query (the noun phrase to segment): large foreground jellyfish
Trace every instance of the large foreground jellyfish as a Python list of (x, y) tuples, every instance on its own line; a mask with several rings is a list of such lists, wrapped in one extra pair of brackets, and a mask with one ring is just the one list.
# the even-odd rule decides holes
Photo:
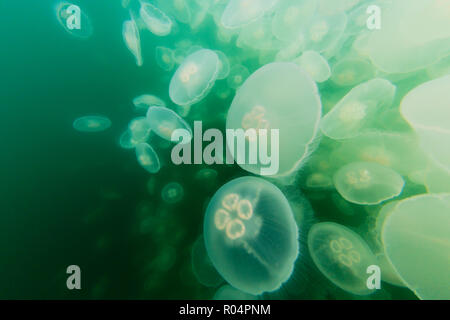
[(136, 149), (136, 155), (138, 163), (146, 170), (150, 173), (157, 173), (160, 169), (161, 165), (160, 164), (159, 158), (158, 156), (152, 147), (147, 143), (140, 143), (136, 146), (135, 151)]
[(396, 87), (386, 80), (377, 78), (363, 83), (355, 87), (334, 106), (332, 110), (327, 113), (323, 118), (321, 122), (321, 129), (324, 134), (333, 139), (347, 139), (358, 135), (366, 131), (369, 126), (374, 122), (374, 118), (393, 102), (394, 96), (396, 91)]
[(80, 7), (68, 2), (62, 2), (57, 5), (56, 10), (56, 15), (58, 21), (65, 30), (70, 34), (76, 37), (84, 39), (89, 38), (93, 32), (93, 28), (91, 22), (89, 18), (80, 8)]
[[(316, 84), (304, 70), (294, 63), (280, 63), (267, 64), (254, 72), (244, 83), (237, 92), (228, 112), (226, 126), (227, 130), (244, 130), (253, 129), (259, 136), (259, 145), (256, 143), (260, 156), (257, 162), (252, 163), (248, 160), (239, 162), (240, 155), (244, 155), (246, 160), (255, 154), (253, 146), (255, 140), (247, 136), (244, 150), (235, 143), (235, 139), (227, 137), (227, 144), (229, 149), (238, 159), (238, 164), (244, 169), (255, 174), (262, 174), (267, 166), (267, 161), (261, 157), (261, 150), (265, 148), (276, 153), (271, 157), (276, 157), (279, 162), (278, 172), (274, 174), (267, 174), (276, 177), (285, 177), (289, 176), (301, 167), (306, 157), (312, 152), (313, 144), (317, 134), (321, 115), (321, 103)], [(268, 141), (267, 136), (272, 136), (277, 131), (280, 137), (274, 141)]]
[(158, 36), (165, 36), (171, 33), (172, 27), (172, 20), (162, 11), (160, 9), (149, 3), (143, 2), (140, 9), (140, 16), (143, 21), (149, 30), (154, 34)]
[(400, 111), (404, 119), (414, 128), (420, 139), (421, 146), (440, 167), (450, 173), (450, 94), (450, 74), (446, 76), (426, 82), (415, 88), (406, 95), (401, 102)]
[(421, 299), (450, 299), (450, 261), (449, 257), (450, 249), (450, 193), (442, 193), (440, 194), (423, 194), (401, 200), (387, 216), (383, 224), (382, 241), (388, 258), (403, 281)]
[(80, 117), (74, 120), (73, 124), (73, 128), (78, 131), (85, 132), (98, 132), (103, 131), (107, 129), (111, 126), (111, 122), (108, 117), (103, 116), (89, 115), (91, 116), (86, 116)]
[(402, 192), (405, 181), (396, 171), (373, 162), (352, 162), (338, 170), (334, 176), (334, 183), (337, 190), (343, 198), (350, 202), (359, 204), (372, 205), (377, 204), (397, 196)]
[(238, 28), (246, 25), (256, 20), (261, 17), (267, 12), (271, 10), (278, 2), (280, 0), (230, 0), (225, 9), (222, 15), (221, 22), (224, 27), (229, 29)]
[(338, 224), (330, 222), (323, 222), (314, 225), (310, 230), (308, 236), (308, 246), (313, 260), (318, 268), (329, 280), (342, 289), (348, 292), (358, 295), (366, 295), (374, 292), (368, 288), (366, 282), (368, 277), (367, 270), (369, 266), (377, 264), (377, 260), (364, 240), (357, 234), (348, 228)]
[(214, 51), (206, 49), (201, 49), (186, 57), (173, 76), (170, 83), (169, 90), (170, 99), (176, 104), (181, 105), (191, 105), (203, 99), (208, 93), (214, 84), (217, 78), (219, 70), (219, 59), (217, 55)]
[(189, 132), (192, 138), (192, 129), (186, 121), (173, 111), (167, 108), (163, 107), (150, 107), (147, 113), (147, 120), (150, 126), (151, 130), (164, 140), (171, 141), (172, 134), (175, 130), (179, 129), (183, 129)]
[(213, 300), (257, 300), (257, 297), (253, 295), (243, 292), (229, 285), (224, 285), (218, 289), (214, 295)]
[(290, 205), (281, 191), (274, 185), (260, 178), (252, 177), (241, 177), (227, 183), (218, 190), (209, 203), (204, 220), (204, 234), (206, 249), (213, 264), (224, 279), (234, 287), (244, 292), (256, 295), (278, 289), (290, 276), (299, 252), (298, 237), (298, 229)]
[(130, 20), (128, 20), (123, 23), (122, 33), (124, 41), (127, 47), (133, 55), (135, 57), (137, 66), (142, 66), (143, 62), (141, 51), (141, 47), (139, 31), (135, 21), (133, 18)]

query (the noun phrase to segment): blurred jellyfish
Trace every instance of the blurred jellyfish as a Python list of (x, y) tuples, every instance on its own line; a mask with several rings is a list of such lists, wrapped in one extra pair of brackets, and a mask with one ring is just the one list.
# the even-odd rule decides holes
[(170, 71), (174, 68), (175, 64), (175, 58), (174, 51), (171, 49), (166, 47), (158, 46), (157, 46), (155, 50), (155, 53), (156, 61), (159, 67), (166, 71)]
[(213, 298), (213, 300), (258, 300), (257, 296), (246, 293), (239, 290), (229, 285), (224, 285), (217, 290)]
[(333, 180), (336, 188), (343, 198), (350, 202), (358, 204), (373, 205), (398, 196), (402, 192), (405, 181), (396, 171), (378, 164), (370, 162), (352, 162), (338, 170), (334, 176)]
[(142, 58), (141, 49), (140, 37), (138, 28), (134, 19), (133, 18), (130, 20), (128, 20), (123, 23), (122, 33), (124, 41), (127, 47), (133, 55), (135, 57), (137, 66), (142, 66), (143, 62)]
[(377, 261), (374, 255), (363, 239), (357, 234), (351, 230), (341, 225), (330, 222), (322, 222), (312, 226), (308, 235), (308, 246), (313, 260), (318, 268), (329, 280), (342, 289), (353, 294), (360, 295), (367, 295), (373, 293), (374, 290), (369, 289), (366, 283), (368, 276), (366, 272), (367, 268), (372, 265), (376, 265)]
[(169, 90), (170, 97), (175, 104), (182, 105), (191, 105), (201, 100), (207, 95), (217, 79), (219, 68), (219, 59), (217, 55), (214, 51), (206, 49), (201, 49), (186, 57), (173, 76), (170, 83)]
[(235, 28), (239, 28), (248, 24), (256, 20), (261, 17), (267, 12), (271, 10), (278, 2), (278, 0), (230, 0), (225, 9), (222, 15), (221, 20), (221, 24), (226, 28), (232, 29)]
[(149, 3), (141, 2), (140, 15), (141, 18), (149, 30), (154, 34), (158, 36), (165, 36), (171, 33), (172, 27), (172, 22), (170, 18), (162, 11), (160, 9)]
[[(239, 89), (228, 111), (226, 129), (253, 129), (258, 131), (262, 129), (279, 129), (279, 143), (266, 140), (267, 148), (272, 148), (272, 142), (279, 151), (279, 171), (272, 177), (293, 177), (295, 172), (301, 167), (305, 159), (313, 150), (321, 114), (321, 103), (316, 84), (306, 72), (294, 63), (271, 63), (260, 68), (251, 75)], [(262, 161), (252, 164), (248, 161), (239, 165), (244, 169), (259, 175), (266, 166)], [(232, 152), (235, 148), (233, 139), (227, 139), (228, 147)], [(251, 152), (250, 147), (246, 144), (245, 154), (247, 155)]]
[(299, 252), (298, 239), (298, 229), (290, 205), (281, 191), (274, 185), (260, 178), (254, 177), (241, 177), (227, 183), (218, 190), (209, 203), (204, 220), (204, 234), (206, 249), (213, 264), (221, 276), (234, 287), (244, 292), (256, 295), (278, 289), (290, 276)]
[(314, 18), (307, 27), (306, 37), (307, 41), (307, 48), (310, 50), (316, 51), (320, 53), (324, 52), (334, 47), (341, 39), (344, 33), (345, 28), (347, 23), (347, 18), (345, 14), (335, 14), (337, 15), (323, 16), (318, 15)]
[(57, 19), (61, 26), (70, 34), (76, 37), (83, 39), (89, 38), (93, 32), (93, 28), (90, 20), (88, 16), (77, 6), (71, 3), (67, 2), (62, 2), (57, 5), (56, 9), (56, 13)]
[(352, 58), (353, 59), (344, 59), (340, 60), (333, 66), (332, 71), (331, 81), (337, 85), (342, 86), (353, 86), (372, 78), (374, 75), (374, 71), (372, 65), (368, 62), (364, 60)]
[(218, 80), (227, 78), (230, 72), (230, 63), (227, 56), (222, 51), (216, 50), (215, 52), (217, 55), (219, 59), (219, 64), (217, 78)]
[(282, 48), (282, 43), (272, 35), (271, 26), (271, 21), (272, 21), (270, 17), (264, 17), (244, 27), (239, 33), (236, 45), (240, 48), (244, 48), (246, 47), (254, 49), (267, 51), (268, 50), (273, 50)]
[(219, 285), (223, 282), (223, 278), (217, 272), (208, 256), (204, 242), (203, 236), (200, 236), (195, 242), (192, 247), (191, 257), (192, 265), (192, 269), (195, 276), (198, 281), (203, 285), (209, 287), (215, 287)]
[(138, 110), (142, 110), (147, 111), (149, 107), (154, 106), (165, 107), (166, 105), (164, 101), (158, 97), (154, 95), (148, 94), (143, 94), (133, 99), (133, 103), (137, 111)]
[(148, 109), (147, 116), (147, 120), (150, 126), (151, 130), (163, 139), (167, 141), (171, 141), (172, 133), (177, 129), (183, 129), (188, 131), (192, 138), (192, 130), (190, 126), (186, 122), (186, 121), (173, 111), (167, 108), (163, 107), (153, 107)]
[[(332, 0), (317, 0), (319, 5), (318, 6), (318, 11), (320, 14), (327, 15), (339, 13), (347, 11), (351, 9), (360, 2), (362, 1), (360, 0), (341, 0), (337, 2), (338, 1)], [(366, 7), (367, 9), (367, 4)]]
[(139, 117), (132, 119), (129, 124), (128, 128), (131, 133), (131, 139), (138, 142), (145, 142), (148, 138), (150, 134), (151, 131), (149, 122), (148, 122), (146, 117)]
[(179, 183), (175, 182), (170, 182), (164, 186), (161, 192), (161, 196), (164, 202), (168, 203), (169, 204), (173, 204), (178, 202), (181, 201), (184, 195), (184, 190), (182, 186)]
[(137, 160), (140, 165), (146, 170), (150, 173), (157, 173), (160, 169), (160, 163), (158, 155), (156, 153), (152, 147), (147, 143), (140, 143), (135, 146)]
[(333, 139), (345, 139), (357, 136), (362, 133), (374, 120), (377, 114), (381, 113), (384, 109), (392, 104), (396, 91), (396, 87), (387, 80), (377, 78), (370, 80), (355, 87), (334, 106), (332, 110), (327, 113), (322, 119), (321, 128), (322, 132), (327, 136)]
[(229, 75), (227, 81), (229, 87), (233, 89), (236, 89), (240, 87), (248, 77), (250, 74), (247, 68), (242, 65), (238, 64), (239, 65), (234, 65), (230, 70)]
[(139, 142), (134, 140), (132, 136), (132, 132), (128, 129), (122, 133), (119, 139), (119, 144), (122, 148), (127, 149), (131, 149), (135, 148), (138, 143), (139, 145)]
[(156, 0), (157, 4), (159, 8), (168, 14), (174, 17), (181, 23), (189, 23), (191, 16), (191, 12), (189, 7), (188, 2), (194, 0)]
[(385, 247), (386, 255), (404, 283), (421, 299), (450, 300), (450, 262), (449, 258), (450, 228), (450, 193), (442, 193), (440, 194), (426, 194), (418, 195), (399, 201), (387, 216), (382, 227), (382, 241)]
[(325, 81), (329, 79), (331, 74), (331, 71), (327, 60), (318, 53), (314, 51), (305, 51), (301, 56), (293, 61), (293, 62), (297, 64), (308, 72), (308, 73), (316, 82), (320, 83)]
[(73, 124), (73, 128), (78, 131), (85, 132), (98, 132), (103, 131), (107, 129), (111, 126), (111, 122), (107, 117), (103, 116), (89, 115), (90, 116), (86, 116), (80, 117), (74, 120)]
[(275, 57), (275, 61), (292, 61), (296, 57), (304, 50), (305, 46), (304, 38), (302, 36), (298, 41), (294, 41), (292, 42), (288, 45), (282, 47), (277, 53)]
[(200, 186), (201, 186), (209, 190), (211, 190), (217, 182), (217, 178), (218, 174), (216, 170), (209, 168), (203, 168), (196, 172), (195, 177), (196, 181), (198, 181)]

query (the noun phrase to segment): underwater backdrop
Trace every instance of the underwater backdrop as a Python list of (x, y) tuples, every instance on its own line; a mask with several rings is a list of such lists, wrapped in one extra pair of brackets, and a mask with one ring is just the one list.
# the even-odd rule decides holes
[(450, 299), (450, 1), (446, 0), (4, 0), (0, 2), (0, 114), (2, 147), (0, 197), (0, 299)]

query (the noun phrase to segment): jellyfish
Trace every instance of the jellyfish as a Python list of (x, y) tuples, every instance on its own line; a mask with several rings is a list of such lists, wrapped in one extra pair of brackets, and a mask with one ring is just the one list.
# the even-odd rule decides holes
[(400, 109), (401, 116), (411, 125), (419, 137), (421, 147), (433, 160), (440, 167), (448, 173), (450, 173), (450, 111), (449, 107), (450, 103), (450, 74), (424, 83), (407, 93), (401, 102)]
[(133, 99), (133, 103), (137, 111), (138, 110), (142, 110), (147, 111), (149, 107), (154, 106), (165, 107), (166, 105), (164, 101), (158, 97), (154, 95), (148, 94), (143, 94)]
[(121, 135), (119, 139), (119, 146), (125, 149), (131, 149), (135, 148), (138, 143), (139, 145), (139, 142), (134, 140), (132, 134), (132, 132), (128, 129), (121, 134)]
[(256, 20), (261, 17), (266, 13), (270, 11), (278, 2), (278, 0), (230, 0), (225, 9), (222, 15), (221, 20), (221, 24), (226, 28), (233, 29), (242, 27)]
[(291, 61), (295, 59), (305, 48), (305, 42), (303, 36), (301, 36), (297, 41), (293, 41), (289, 44), (285, 46), (282, 47), (277, 53), (275, 57), (275, 61)]
[(320, 14), (327, 15), (345, 12), (351, 9), (361, 1), (362, 0), (341, 0), (337, 2), (338, 1), (332, 0), (318, 0), (318, 11)]
[(378, 204), (384, 201), (398, 196), (402, 191), (405, 183), (402, 177), (396, 171), (373, 162), (353, 162), (340, 168), (336, 173), (333, 178), (336, 189), (343, 198), (352, 203), (370, 205)]
[(217, 78), (219, 80), (227, 78), (230, 72), (230, 63), (227, 56), (222, 51), (216, 50), (215, 52), (217, 55), (219, 59), (219, 64)]
[(217, 272), (208, 256), (204, 242), (203, 236), (200, 236), (195, 242), (192, 247), (191, 257), (192, 267), (193, 272), (197, 280), (203, 285), (209, 287), (216, 287), (223, 282), (223, 278)]
[(130, 20), (128, 20), (123, 23), (122, 33), (124, 41), (126, 45), (129, 50), (133, 55), (135, 57), (137, 66), (142, 66), (143, 63), (141, 51), (140, 37), (138, 28), (134, 19), (133, 18)]
[(241, 291), (229, 285), (224, 285), (218, 289), (214, 295), (213, 300), (257, 300), (258, 298), (254, 295), (249, 294)]
[(159, 158), (157, 154), (151, 146), (147, 143), (140, 143), (135, 146), (137, 160), (140, 165), (147, 171), (150, 173), (157, 173), (160, 169), (161, 165), (160, 164)]
[[(277, 62), (263, 66), (252, 74), (238, 90), (228, 111), (226, 129), (254, 129), (260, 137), (265, 136), (264, 132), (278, 133), (279, 137), (276, 141), (263, 141), (260, 145), (265, 142), (267, 149), (277, 148), (278, 152), (279, 167), (277, 173), (267, 175), (277, 178), (293, 177), (294, 173), (303, 165), (305, 158), (314, 150), (321, 114), (321, 103), (316, 84), (306, 72), (294, 63)], [(237, 162), (243, 169), (255, 174), (262, 174), (267, 168), (267, 159), (261, 159), (255, 163), (249, 161)], [(245, 153), (246, 157), (250, 155), (251, 139), (247, 139), (249, 143), (245, 143), (245, 151), (240, 149), (239, 153)], [(227, 144), (230, 151), (235, 152), (234, 139), (227, 138)], [(264, 129), (268, 131), (260, 131)]]
[(308, 72), (308, 73), (316, 82), (320, 83), (325, 81), (330, 78), (331, 72), (329, 65), (326, 59), (317, 52), (313, 51), (305, 51), (302, 55), (293, 61), (293, 62), (297, 64)]
[(93, 28), (90, 20), (88, 16), (77, 6), (71, 3), (67, 2), (62, 2), (57, 5), (56, 10), (56, 16), (58, 21), (63, 28), (70, 34), (81, 39), (86, 39), (90, 37), (93, 32)]
[(370, 124), (374, 122), (374, 118), (386, 108), (392, 104), (396, 91), (396, 87), (387, 80), (377, 78), (363, 83), (355, 87), (335, 105), (333, 109), (326, 114), (322, 120), (321, 125), (322, 132), (327, 136), (333, 139), (346, 139), (354, 137), (366, 131)]
[(164, 186), (161, 192), (161, 196), (164, 202), (168, 203), (169, 204), (173, 204), (178, 202), (181, 201), (184, 195), (184, 190), (182, 186), (179, 183), (175, 182), (170, 182)]
[(145, 142), (149, 137), (151, 131), (149, 122), (148, 122), (146, 117), (139, 117), (132, 119), (129, 124), (128, 128), (131, 133), (131, 136), (132, 140), (139, 142)]
[(180, 129), (184, 129), (190, 133), (189, 142), (192, 135), (192, 130), (190, 126), (186, 122), (186, 121), (173, 111), (165, 107), (153, 107), (148, 109), (147, 116), (147, 120), (150, 126), (151, 130), (163, 139), (167, 141), (171, 141), (172, 134), (175, 130)]
[(381, 237), (387, 257), (406, 286), (410, 289), (421, 299), (446, 300), (450, 299), (450, 265), (449, 254), (450, 232), (450, 193), (442, 193), (438, 194), (420, 194), (401, 200), (387, 216), (383, 224)]
[(73, 128), (78, 131), (85, 132), (98, 132), (107, 130), (111, 125), (111, 123), (110, 119), (104, 116), (90, 115), (86, 116), (80, 117), (74, 120), (73, 124)]
[(191, 19), (191, 12), (188, 3), (193, 0), (158, 0), (156, 1), (158, 8), (159, 8), (168, 14), (172, 16), (177, 20), (182, 23), (189, 23)]
[(308, 245), (313, 261), (320, 271), (333, 283), (340, 288), (353, 294), (360, 295), (367, 295), (373, 293), (373, 289), (368, 289), (366, 282), (369, 275), (365, 272), (369, 266), (377, 264), (377, 260), (367, 244), (358, 234), (344, 226), (331, 222), (321, 222), (312, 226), (308, 234)]
[(217, 55), (214, 51), (206, 49), (201, 49), (186, 57), (173, 76), (170, 82), (169, 89), (169, 94), (171, 99), (175, 104), (182, 105), (191, 105), (200, 101), (207, 95), (214, 84), (217, 78), (219, 70), (219, 59)]
[(169, 48), (161, 46), (157, 46), (155, 49), (155, 53), (156, 61), (159, 67), (166, 71), (170, 71), (174, 68), (175, 64), (175, 55), (173, 50)]
[(232, 286), (246, 293), (256, 295), (276, 290), (290, 277), (299, 252), (298, 237), (298, 229), (289, 203), (281, 191), (274, 185), (260, 178), (254, 177), (241, 177), (228, 182), (217, 191), (209, 203), (204, 220), (204, 231), (205, 245), (209, 256), (213, 264), (221, 276)]
[(352, 58), (339, 60), (333, 67), (332, 72), (331, 81), (339, 86), (354, 86), (362, 82), (366, 81), (370, 79), (374, 76), (374, 71), (372, 65), (368, 62), (362, 59)]
[(306, 28), (306, 33), (307, 49), (315, 51), (321, 53), (326, 51), (336, 46), (341, 39), (344, 33), (347, 22), (347, 16), (342, 13), (334, 15), (326, 16), (321, 16), (319, 15), (315, 16)]
[(162, 11), (160, 9), (149, 3), (141, 2), (140, 15), (141, 18), (147, 27), (151, 32), (157, 36), (166, 36), (171, 33), (172, 27), (172, 20)]
[(246, 47), (258, 50), (265, 50), (263, 51), (279, 49), (282, 47), (282, 43), (272, 35), (272, 19), (269, 17), (264, 17), (242, 28), (239, 34), (236, 44), (239, 48), (244, 48)]
[(230, 70), (230, 72), (227, 81), (228, 86), (233, 89), (236, 89), (240, 87), (248, 77), (250, 74), (248, 70), (245, 66), (238, 64), (233, 66)]

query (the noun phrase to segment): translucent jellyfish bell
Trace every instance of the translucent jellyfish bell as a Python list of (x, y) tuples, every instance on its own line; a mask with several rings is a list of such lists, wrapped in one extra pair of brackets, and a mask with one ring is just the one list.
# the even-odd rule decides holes
[(242, 27), (256, 20), (261, 17), (267, 12), (271, 10), (278, 2), (280, 0), (230, 0), (225, 9), (222, 15), (221, 20), (222, 25), (226, 28), (233, 29)]
[(175, 55), (173, 50), (169, 48), (160, 46), (155, 47), (155, 56), (157, 64), (164, 70), (166, 71), (170, 71), (174, 68), (175, 64)]
[(132, 134), (132, 132), (128, 129), (122, 133), (119, 139), (119, 146), (125, 149), (131, 149), (135, 148), (138, 143), (139, 145), (139, 142), (134, 140)]
[(217, 55), (214, 51), (206, 49), (201, 49), (186, 57), (175, 73), (171, 80), (169, 88), (169, 94), (171, 99), (175, 104), (182, 105), (191, 105), (201, 100), (207, 95), (217, 79), (219, 68), (219, 59)]
[(146, 117), (139, 117), (132, 119), (129, 124), (128, 128), (131, 133), (131, 139), (137, 142), (145, 142), (148, 138), (150, 134), (151, 131), (149, 122), (148, 122)]
[(332, 110), (327, 113), (323, 118), (321, 122), (321, 130), (327, 136), (333, 139), (345, 139), (354, 137), (360, 134), (374, 121), (373, 118), (378, 114), (385, 110), (384, 109), (392, 104), (396, 91), (396, 87), (387, 80), (377, 78), (370, 80), (355, 87), (334, 106)]
[(284, 195), (277, 187), (263, 179), (254, 177), (241, 177), (225, 184), (215, 193), (208, 206), (204, 220), (204, 234), (206, 249), (213, 264), (221, 276), (234, 287), (244, 292), (256, 295), (278, 289), (290, 276), (299, 252), (298, 239), (298, 229), (290, 206)]
[(158, 36), (166, 36), (171, 33), (172, 27), (172, 20), (162, 11), (158, 8), (151, 4), (146, 2), (141, 2), (140, 15), (141, 18), (149, 30), (154, 34)]
[(133, 99), (133, 103), (137, 111), (138, 110), (142, 110), (147, 111), (149, 107), (154, 106), (165, 107), (166, 105), (164, 101), (158, 97), (154, 95), (148, 94), (143, 94)]
[(402, 192), (405, 181), (396, 171), (373, 162), (353, 162), (339, 169), (334, 176), (333, 180), (336, 188), (343, 198), (350, 202), (358, 204), (373, 205), (398, 196)]
[(322, 222), (312, 226), (308, 235), (308, 246), (313, 260), (318, 268), (329, 280), (342, 289), (353, 294), (360, 295), (367, 295), (373, 293), (373, 290), (368, 289), (366, 282), (368, 277), (366, 271), (369, 266), (377, 264), (376, 258), (364, 240), (357, 234), (351, 230), (341, 225), (330, 222)]
[(227, 81), (228, 86), (233, 89), (236, 89), (240, 87), (248, 77), (250, 74), (247, 68), (242, 65), (238, 64), (233, 66), (230, 71)]
[(140, 37), (138, 28), (134, 19), (132, 19), (124, 22), (123, 24), (122, 33), (124, 41), (127, 47), (133, 55), (135, 57), (137, 66), (142, 66), (143, 63), (141, 51)]
[(184, 190), (182, 186), (178, 183), (176, 182), (173, 182), (166, 184), (163, 188), (161, 192), (161, 196), (164, 202), (168, 203), (169, 204), (173, 204), (178, 202), (182, 200), (184, 195)]
[(223, 278), (218, 274), (211, 261), (207, 254), (203, 236), (200, 236), (193, 245), (191, 254), (192, 268), (194, 274), (198, 281), (203, 285), (210, 287), (215, 287), (219, 285), (223, 282)]
[(213, 298), (213, 300), (257, 300), (257, 297), (253, 295), (243, 292), (229, 285), (224, 285), (218, 289)]
[(331, 71), (327, 60), (318, 53), (314, 51), (305, 51), (301, 56), (293, 61), (293, 62), (297, 64), (308, 72), (311, 77), (317, 82), (320, 83), (325, 81), (329, 79), (331, 74)]
[(158, 156), (152, 147), (147, 143), (140, 143), (136, 146), (135, 151), (136, 149), (136, 155), (138, 163), (146, 170), (150, 173), (157, 173), (160, 169), (161, 165), (160, 164), (159, 158)]
[(62, 2), (57, 5), (56, 9), (56, 13), (57, 19), (61, 26), (70, 34), (76, 37), (83, 39), (89, 38), (93, 32), (93, 28), (90, 20), (88, 16), (77, 6), (71, 3), (67, 2)]
[(347, 24), (347, 16), (342, 13), (337, 15), (324, 16), (316, 15), (307, 27), (306, 30), (307, 48), (310, 50), (316, 51), (320, 53), (324, 52), (332, 48), (339, 42), (343, 35)]
[[(279, 170), (273, 177), (285, 177), (292, 176), (302, 165), (306, 157), (312, 152), (321, 116), (321, 103), (316, 84), (306, 72), (294, 63), (272, 63), (264, 66), (253, 73), (238, 90), (228, 111), (226, 128), (236, 130), (241, 129), (245, 130), (254, 129), (261, 136), (260, 129), (266, 129), (269, 137), (273, 129), (278, 130)], [(245, 163), (238, 163), (243, 169), (256, 174), (260, 174), (268, 167), (259, 160), (253, 163), (246, 159)], [(245, 159), (249, 158), (251, 152), (249, 143), (245, 143)], [(230, 151), (236, 148), (234, 141), (227, 138), (227, 144)], [(271, 150), (272, 144), (278, 141), (271, 141), (267, 143), (267, 150)]]
[(214, 52), (217, 54), (217, 55), (219, 59), (219, 68), (217, 78), (218, 80), (227, 78), (230, 72), (230, 63), (228, 57), (221, 51), (218, 50)]
[(340, 60), (333, 66), (332, 70), (332, 74), (331, 81), (337, 85), (342, 86), (353, 86), (368, 80), (372, 78), (374, 74), (374, 69), (372, 65), (368, 62), (362, 59), (350, 58), (352, 59), (344, 59)]
[(147, 113), (147, 121), (149, 122), (151, 130), (164, 140), (171, 141), (172, 133), (177, 129), (185, 129), (190, 133), (190, 137), (192, 137), (192, 130), (188, 123), (177, 114), (173, 111), (167, 108), (163, 107), (150, 107)]
[(444, 193), (440, 194), (423, 194), (401, 200), (389, 214), (384, 221), (382, 233), (382, 241), (385, 247), (385, 251), (389, 260), (405, 284), (421, 299), (450, 300), (450, 265), (449, 254), (450, 232), (450, 193)]
[(85, 116), (75, 119), (73, 123), (73, 128), (78, 131), (85, 132), (98, 132), (103, 131), (107, 129), (111, 126), (111, 122), (107, 117), (103, 116), (100, 116), (92, 115), (90, 116)]

